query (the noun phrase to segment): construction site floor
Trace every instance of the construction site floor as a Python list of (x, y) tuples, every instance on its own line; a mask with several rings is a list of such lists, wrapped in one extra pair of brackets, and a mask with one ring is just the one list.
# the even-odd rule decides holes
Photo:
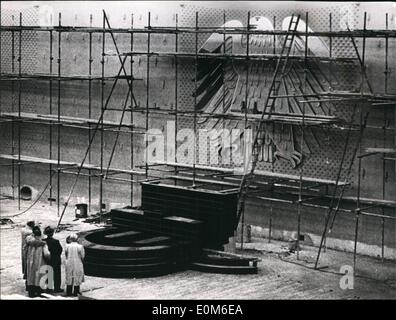
[[(111, 279), (86, 276), (85, 281), (82, 286), (82, 293), (85, 298), (100, 299), (396, 299), (396, 262), (366, 256), (358, 255), (356, 273), (352, 284), (354, 289), (345, 287), (345, 277), (341, 270), (353, 265), (353, 254), (328, 249), (321, 255), (319, 271), (313, 268), (318, 248), (307, 246), (302, 246), (298, 260), (295, 252), (290, 251), (288, 243), (275, 241), (268, 243), (268, 239), (254, 239), (249, 243), (245, 243), (242, 252), (238, 243), (236, 252), (260, 257), (258, 274), (250, 275), (233, 275), (204, 273), (191, 270), (154, 278), (132, 279)], [(48, 225), (56, 226), (59, 218), (56, 205), (43, 204), (39, 203), (26, 213), (10, 218), (12, 222), (1, 225), (0, 248), (0, 279), (1, 299), (27, 299), (21, 272), (20, 247), (21, 243), (20, 232), (25, 223), (30, 220), (39, 221), (43, 227)], [(62, 230), (54, 236), (64, 245), (66, 237), (71, 233), (103, 227), (98, 224), (89, 224), (75, 218), (74, 209), (71, 205), (67, 210), (62, 221)], [(3, 199), (0, 204), (0, 218), (8, 217), (18, 213), (17, 201)], [(22, 202), (22, 209), (29, 206), (30, 202)], [(62, 279), (64, 276), (64, 270), (62, 266)], [(59, 298), (64, 296), (60, 293)]]

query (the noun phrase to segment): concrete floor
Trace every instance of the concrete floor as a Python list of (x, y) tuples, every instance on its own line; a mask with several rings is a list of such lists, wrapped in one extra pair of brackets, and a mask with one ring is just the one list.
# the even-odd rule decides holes
[[(350, 253), (328, 250), (323, 253), (321, 260), (322, 270), (312, 270), (318, 248), (303, 246), (299, 261), (294, 253), (289, 252), (287, 243), (254, 239), (252, 243), (245, 244), (243, 253), (257, 256), (261, 259), (258, 275), (231, 275), (203, 273), (195, 271), (187, 271), (160, 277), (141, 279), (107, 279), (87, 276), (82, 288), (83, 296), (96, 299), (396, 299), (396, 261), (385, 261), (361, 255), (357, 256), (357, 274), (354, 280), (354, 288), (343, 290), (340, 286), (341, 277), (340, 268), (345, 265), (352, 265), (353, 257)], [(22, 215), (11, 218), (15, 224), (1, 226), (0, 247), (0, 279), (1, 299), (26, 297), (21, 273), (20, 258), (20, 230), (26, 221), (33, 219), (42, 223), (43, 227), (57, 224), (58, 219), (55, 206), (51, 207), (47, 204), (37, 204), (33, 209)], [(68, 229), (60, 232), (56, 236), (64, 246), (66, 236), (71, 233), (101, 227), (74, 220), (74, 207), (70, 206), (62, 222), (70, 224)], [(0, 218), (18, 213), (16, 201), (1, 201)], [(27, 207), (30, 203), (22, 202), (23, 207)]]

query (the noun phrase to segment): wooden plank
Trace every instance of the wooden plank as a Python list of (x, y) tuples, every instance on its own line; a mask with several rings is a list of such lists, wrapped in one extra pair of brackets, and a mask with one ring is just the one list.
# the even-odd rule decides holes
[[(301, 180), (299, 175), (293, 175), (280, 173), (261, 170), (255, 170), (255, 174), (259, 176), (261, 176), (277, 178), (289, 180), (297, 181)], [(302, 180), (304, 182), (309, 182), (322, 184), (327, 185), (336, 185), (336, 181), (334, 180), (323, 179), (317, 178), (307, 177), (303, 177)], [(338, 181), (338, 186), (342, 186), (346, 184), (349, 184), (345, 181)]]
[[(371, 205), (379, 205), (391, 207), (396, 208), (396, 201), (386, 200), (379, 199), (363, 198), (362, 197), (359, 199), (361, 203)], [(352, 201), (356, 201), (356, 197), (344, 197), (343, 200)]]
[[(58, 160), (52, 159), (53, 160), (43, 158), (28, 156), (21, 155), (19, 160), (26, 162), (30, 162), (48, 164), (53, 164), (57, 165), (58, 164)], [(5, 159), (18, 161), (18, 155), (0, 154), (0, 158)], [(64, 161), (60, 161), (61, 166), (62, 165), (68, 165), (75, 166), (78, 164), (76, 163)]]
[[(307, 115), (297, 114), (280, 114), (272, 113), (271, 118), (266, 121), (270, 122), (274, 121), (281, 122), (302, 123), (303, 118), (306, 125), (314, 125), (330, 123), (339, 122), (339, 117), (322, 115), (318, 116), (312, 115)], [(248, 120), (261, 120), (261, 114), (248, 114), (247, 116)], [(237, 112), (231, 112), (230, 114), (231, 116), (240, 117), (245, 114)]]
[[(31, 120), (44, 120), (58, 122), (58, 115), (41, 114), (21, 112), (20, 117), (17, 112), (5, 112), (0, 115), (4, 117), (19, 118)], [(60, 116), (60, 122), (64, 123), (81, 124), (98, 124), (98, 119), (67, 116)], [(105, 120), (103, 122), (104, 125), (119, 126), (119, 123), (111, 121)], [(122, 126), (126, 126), (130, 127), (130, 124), (122, 124)]]
[[(59, 160), (54, 159), (50, 159), (37, 157), (27, 156), (21, 155), (20, 157), (20, 161), (46, 164), (50, 164), (57, 165)], [(145, 173), (138, 171), (113, 168), (109, 168), (110, 173), (111, 172), (126, 173), (131, 174), (131, 173), (135, 174), (139, 174), (143, 175)], [(18, 155), (2, 154), (0, 154), (0, 158), (10, 160), (14, 160), (18, 161)], [(85, 163), (81, 168), (95, 170), (100, 170), (100, 167), (96, 165)], [(80, 163), (71, 162), (67, 161), (62, 161), (62, 159), (59, 163), (61, 165), (71, 166), (75, 167), (79, 167)]]

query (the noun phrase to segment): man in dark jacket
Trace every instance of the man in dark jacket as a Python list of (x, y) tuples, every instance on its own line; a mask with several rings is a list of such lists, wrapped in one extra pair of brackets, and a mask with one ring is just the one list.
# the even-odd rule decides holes
[(53, 274), (54, 292), (58, 293), (63, 291), (61, 288), (61, 259), (62, 247), (59, 241), (53, 238), (54, 229), (49, 226), (45, 228), (44, 233), (47, 237), (45, 240), (47, 244), (50, 253), (50, 257), (48, 263), (53, 269)]

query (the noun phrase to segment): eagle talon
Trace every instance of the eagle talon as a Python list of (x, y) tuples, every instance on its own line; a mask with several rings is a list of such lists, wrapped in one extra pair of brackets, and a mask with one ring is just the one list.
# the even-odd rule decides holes
[(294, 150), (291, 154), (292, 155), (287, 155), (279, 151), (276, 151), (274, 154), (274, 158), (275, 156), (276, 160), (279, 160), (279, 158), (282, 158), (290, 162), (292, 166), (293, 170), (294, 169), (299, 165), (301, 164), (302, 158), (303, 157), (302, 154), (297, 151)]

